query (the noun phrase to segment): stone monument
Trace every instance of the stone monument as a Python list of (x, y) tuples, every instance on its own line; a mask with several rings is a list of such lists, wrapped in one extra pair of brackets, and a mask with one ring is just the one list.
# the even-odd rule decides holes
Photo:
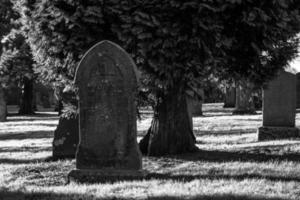
[(194, 98), (188, 97), (187, 102), (188, 100), (188, 106), (189, 112), (190, 112), (192, 116), (201, 116), (203, 115), (202, 106), (202, 105), (204, 101), (204, 90), (202, 89), (196, 89), (197, 93), (200, 97), (201, 98), (197, 97), (199, 98)]
[(232, 113), (234, 115), (252, 114), (256, 114), (256, 112), (254, 104), (252, 95), (253, 89), (253, 84), (245, 80), (241, 80), (236, 82), (236, 95), (235, 108)]
[(295, 126), (296, 95), (296, 76), (289, 72), (281, 71), (276, 78), (269, 83), (267, 87), (263, 91), (263, 126), (258, 129), (258, 140), (267, 140), (288, 138), (299, 137), (299, 130)]
[(69, 173), (69, 180), (80, 182), (100, 182), (120, 180), (140, 179), (144, 177), (145, 173), (142, 169), (141, 153), (138, 148), (136, 134), (136, 114), (135, 95), (137, 87), (136, 67), (133, 61), (127, 53), (119, 46), (109, 41), (102, 41), (91, 48), (83, 57), (77, 69), (75, 79), (75, 84), (78, 88), (79, 106), (79, 128), (80, 140), (76, 155), (76, 169)]

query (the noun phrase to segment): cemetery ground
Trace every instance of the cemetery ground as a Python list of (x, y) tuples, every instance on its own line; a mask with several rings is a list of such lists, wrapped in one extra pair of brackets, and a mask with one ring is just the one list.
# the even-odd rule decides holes
[[(67, 175), (75, 166), (75, 159), (52, 161), (45, 161), (52, 153), (52, 145), (53, 133), (58, 122), (57, 113), (49, 111), (38, 112), (33, 116), (19, 116), (13, 113), (17, 109), (9, 107), (10, 114), (7, 122), (0, 123), (0, 200), (35, 199), (169, 199), (241, 200), (281, 200), (300, 199), (300, 140), (286, 140), (257, 142), (257, 128), (261, 126), (262, 120), (261, 112), (256, 115), (231, 115), (232, 109), (223, 109), (221, 104), (203, 104), (204, 117), (193, 117), (194, 127), (194, 132), (197, 138), (197, 145), (200, 150), (196, 153), (172, 156), (158, 157), (149, 157), (143, 156), (143, 168), (149, 172), (149, 178), (138, 181), (124, 181), (113, 183), (87, 184), (67, 183)], [(138, 123), (138, 141), (142, 138), (151, 122), (151, 114), (146, 113)], [(300, 127), (300, 113), (296, 114), (296, 126)]]

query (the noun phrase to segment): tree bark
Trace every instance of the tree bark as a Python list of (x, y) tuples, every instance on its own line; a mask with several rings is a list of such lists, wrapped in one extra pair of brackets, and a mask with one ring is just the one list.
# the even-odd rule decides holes
[(161, 98), (161, 102), (156, 106), (154, 113), (154, 117), (152, 121), (151, 126), (148, 131), (145, 137), (141, 141), (139, 145), (142, 153), (151, 156), (158, 156), (183, 153), (196, 151), (197, 149), (195, 144), (196, 140), (193, 133), (192, 114), (188, 106), (188, 102), (185, 93), (178, 90), (174, 90)]
[(33, 80), (32, 80), (28, 78), (24, 77), (23, 82), (22, 94), (21, 99), (20, 105), (19, 114), (28, 115), (34, 114), (33, 97)]
[(0, 122), (2, 122), (6, 121), (7, 113), (7, 107), (6, 103), (4, 90), (0, 84)]
[(234, 108), (236, 104), (236, 87), (234, 86), (228, 86), (227, 88), (226, 86), (225, 97), (224, 108)]
[(61, 99), (56, 101), (58, 102), (56, 103), (54, 111), (57, 111), (59, 116), (62, 114), (63, 106), (62, 100)]
[(236, 102), (235, 109), (233, 112), (233, 114), (256, 114), (256, 113), (252, 96), (253, 90), (254, 88), (252, 84), (245, 81), (239, 81), (236, 86)]
[(35, 111), (39, 110), (37, 108), (37, 98), (38, 98), (36, 89), (34, 89), (33, 94), (33, 98), (32, 102), (33, 110)]

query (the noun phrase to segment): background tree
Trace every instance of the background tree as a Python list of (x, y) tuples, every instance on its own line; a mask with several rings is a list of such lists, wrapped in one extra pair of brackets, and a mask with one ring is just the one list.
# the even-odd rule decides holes
[(221, 80), (231, 78), (248, 80), (257, 84), (261, 84), (272, 78), (278, 70), (282, 69), (295, 54), (297, 42), (294, 38), (299, 31), (299, 1), (293, 0), (277, 0), (271, 1), (249, 0), (245, 1), (237, 0), (226, 1), (218, 0), (214, 1), (180, 0), (156, 0), (146, 1), (134, 0), (130, 1), (124, 0), (109, 1), (101, 0), (71, 1), (65, 0), (43, 1), (37, 0), (27, 1), (23, 0), (19, 9), (22, 14), (24, 25), (28, 31), (28, 37), (34, 53), (35, 60), (42, 66), (41, 71), (47, 80), (58, 82), (64, 85), (71, 85), (77, 63), (88, 48), (105, 38), (120, 44), (132, 55), (141, 71), (145, 74), (147, 82), (147, 92), (154, 97), (154, 117), (147, 135), (141, 142), (141, 149), (150, 155), (159, 155), (180, 153), (192, 151), (196, 149), (192, 126), (189, 117), (186, 94), (197, 96), (195, 88), (199, 87), (198, 80), (212, 74)]
[[(3, 50), (3, 46), (1, 42), (2, 38), (7, 34), (8, 34), (13, 25), (13, 20), (17, 17), (17, 13), (13, 11), (12, 7), (12, 3), (8, 0), (4, 0), (0, 2), (0, 57), (2, 54)], [(0, 71), (0, 121), (5, 121), (7, 112), (5, 94), (4, 89), (8, 80), (7, 81), (7, 77), (4, 77), (2, 73)], [(1, 69), (1, 64), (0, 67)]]
[(3, 52), (0, 59), (0, 68), (2, 80), (3, 83), (6, 83), (6, 86), (9, 90), (9, 87), (15, 84), (22, 88), (22, 94), (19, 106), (19, 114), (34, 114), (33, 103), (33, 86), (35, 78), (36, 77), (33, 70), (33, 65), (34, 63), (32, 57), (31, 50), (25, 39), (24, 35), (22, 34), (21, 30), (17, 29), (12, 29), (11, 32), (2, 39), (2, 43), (4, 47)]
[[(3, 37), (7, 34), (8, 34), (11, 29), (13, 25), (14, 21), (18, 16), (17, 12), (15, 12), (12, 8), (13, 5), (10, 0), (2, 0), (0, 3), (0, 39), (2, 40)], [(2, 52), (2, 45), (0, 42), (0, 56)]]
[(0, 10), (1, 16), (1, 21), (0, 25), (1, 31), (1, 54), (0, 63), (1, 81), (2, 85), (8, 88), (14, 84), (19, 85), (22, 89), (22, 95), (19, 112), (21, 114), (33, 114), (33, 108), (32, 104), (33, 94), (33, 61), (31, 51), (29, 46), (26, 42), (25, 37), (21, 28), (20, 17), (19, 13), (14, 9), (12, 1), (8, 0), (3, 0), (5, 1), (1, 1), (1, 6)]

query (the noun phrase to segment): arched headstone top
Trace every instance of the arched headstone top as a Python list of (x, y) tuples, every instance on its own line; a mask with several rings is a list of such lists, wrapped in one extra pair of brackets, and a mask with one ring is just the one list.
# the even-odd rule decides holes
[[(76, 70), (74, 83), (79, 87), (81, 82), (87, 82), (85, 81), (91, 77), (91, 73), (99, 73), (94, 75), (118, 76), (122, 76), (122, 78), (128, 81), (132, 82), (132, 84), (136, 85), (138, 80), (138, 73), (137, 68), (133, 60), (123, 48), (116, 44), (108, 40), (104, 40), (96, 44), (87, 51), (79, 63)], [(130, 80), (127, 79), (130, 78)]]

